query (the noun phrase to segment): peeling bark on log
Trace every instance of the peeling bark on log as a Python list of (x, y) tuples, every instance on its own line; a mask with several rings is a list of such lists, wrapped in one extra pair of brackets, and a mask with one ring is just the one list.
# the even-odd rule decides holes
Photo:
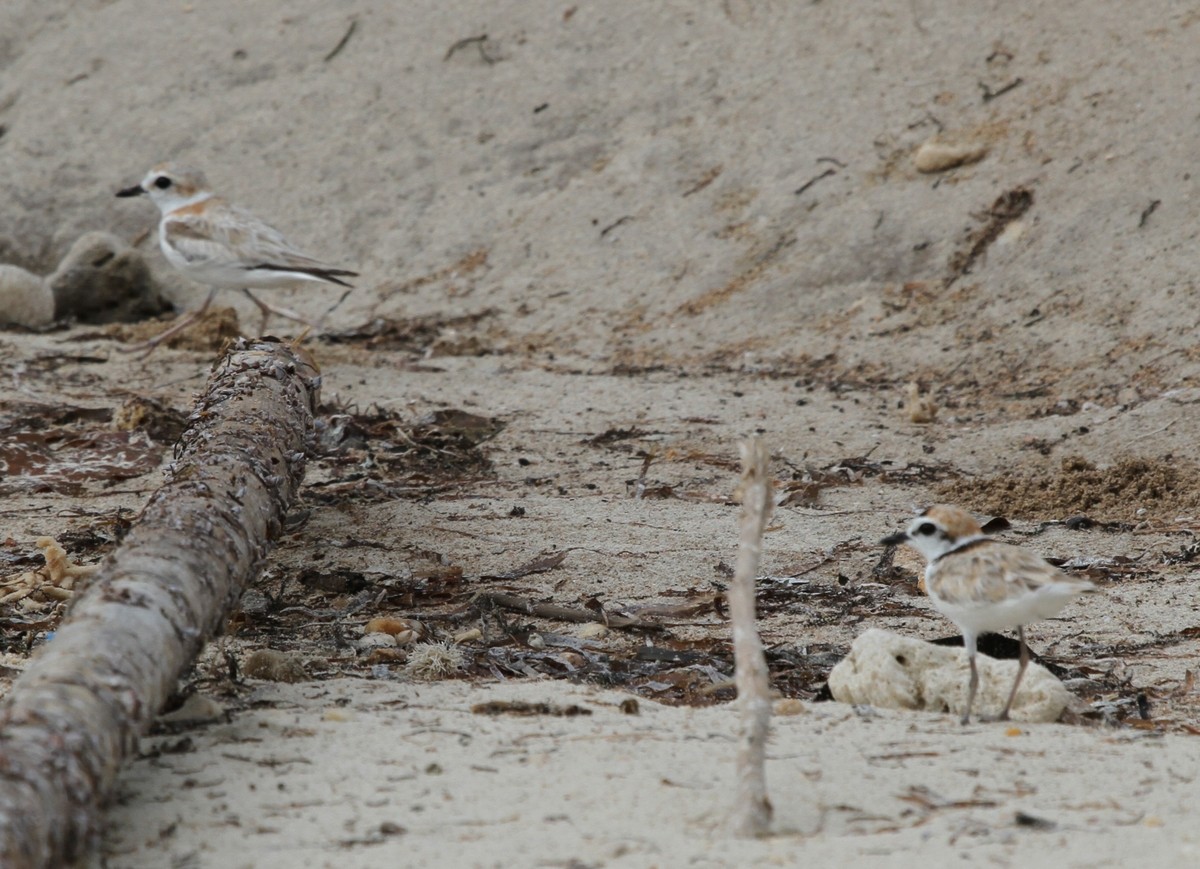
[(180, 441), (166, 482), (152, 497), (120, 548), (106, 559), (53, 638), (33, 660), (0, 706), (0, 864), (8, 869), (58, 866), (83, 854), (95, 833), (100, 804), (109, 794), (121, 764), (206, 641), (219, 630), (247, 582), (259, 571), (302, 479), (319, 387), (318, 370), (288, 345), (261, 341), (238, 343), (217, 365)]

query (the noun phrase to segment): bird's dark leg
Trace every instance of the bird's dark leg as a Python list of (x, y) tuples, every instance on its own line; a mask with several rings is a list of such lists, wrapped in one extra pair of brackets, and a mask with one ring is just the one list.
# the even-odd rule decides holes
[(966, 725), (969, 723), (971, 711), (978, 686), (979, 680), (975, 656), (972, 654), (969, 658), (970, 675), (968, 691), (968, 696), (966, 708), (961, 719), (961, 724)]
[(964, 632), (963, 638), (968, 657), (970, 672), (968, 691), (967, 704), (961, 719), (961, 725), (968, 725), (971, 711), (979, 683), (979, 678), (976, 663), (976, 635)]
[(1004, 709), (1000, 714), (998, 720), (1008, 720), (1010, 710), (1016, 696), (1019, 685), (1029, 662), (1030, 656), (1029, 650), (1024, 637), (1023, 626), (1018, 626), (1018, 635), (1020, 647), (1019, 664), (1018, 672)]
[(205, 314), (215, 297), (217, 289), (213, 288), (200, 308), (181, 317), (169, 328), (152, 338), (134, 345), (118, 347), (119, 352), (128, 353), (145, 351), (142, 358), (149, 356), (160, 344), (189, 327)]
[(262, 319), (259, 332), (260, 336), (265, 334), (270, 315), (275, 314), (311, 327), (315, 327), (314, 322), (290, 309), (271, 305), (261, 300), (251, 293), (249, 289), (243, 289), (244, 294), (262, 311)]

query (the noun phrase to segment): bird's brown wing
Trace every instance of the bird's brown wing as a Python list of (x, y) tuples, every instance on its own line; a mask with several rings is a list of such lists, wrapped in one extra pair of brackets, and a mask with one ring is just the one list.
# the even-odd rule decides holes
[(971, 548), (959, 553), (951, 552), (935, 563), (927, 581), (934, 595), (945, 603), (958, 606), (978, 606), (997, 603), (1054, 585), (1081, 592), (1095, 590), (1089, 581), (1067, 575), (1034, 553), (1010, 544), (989, 541), (986, 545)]
[(211, 261), (225, 263), (234, 268), (304, 273), (345, 285), (338, 277), (355, 276), (356, 272), (332, 267), (299, 251), (290, 244), (278, 230), (246, 211), (230, 207), (218, 200), (207, 200), (205, 209), (194, 211), (183, 210), (166, 218), (163, 230), (167, 240), (189, 262)]

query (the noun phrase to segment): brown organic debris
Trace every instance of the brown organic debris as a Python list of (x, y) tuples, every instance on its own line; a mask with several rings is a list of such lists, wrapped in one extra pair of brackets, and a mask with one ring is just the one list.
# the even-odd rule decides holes
[(1034, 198), (1031, 190), (1018, 186), (1002, 194), (995, 201), (982, 218), (983, 225), (968, 233), (964, 247), (952, 256), (948, 265), (947, 286), (963, 275), (969, 273), (974, 264), (985, 254), (988, 248), (1001, 234), (1009, 224), (1018, 219), (1033, 205)]
[(56, 428), (42, 431), (11, 432), (0, 436), (0, 493), (49, 491), (71, 494), (81, 493), (88, 482), (111, 481), (135, 478), (159, 468), (163, 452), (162, 446), (140, 431), (98, 431), (82, 432)]
[(424, 358), (482, 356), (495, 352), (493, 338), (486, 332), (480, 333), (481, 324), (495, 317), (498, 312), (492, 308), (479, 312), (456, 317), (432, 316), (402, 319), (376, 318), (353, 328), (323, 335), (322, 340), (328, 343), (358, 345), (368, 349), (407, 352)]
[(534, 574), (548, 572), (560, 566), (567, 559), (568, 552), (565, 550), (540, 556), (531, 561), (512, 570), (497, 574), (489, 574), (481, 576), (481, 579), (496, 579), (511, 580)]
[(498, 592), (484, 592), (476, 597), (477, 604), (487, 604), (528, 615), (555, 620), (579, 623), (599, 622), (613, 628), (627, 628), (656, 629), (660, 627), (657, 623), (639, 618), (621, 614), (608, 612), (598, 605), (593, 609), (568, 607), (550, 603), (538, 603), (510, 594)]
[[(236, 340), (242, 333), (236, 310), (228, 307), (212, 307), (190, 327), (165, 341), (165, 347), (200, 352), (211, 352), (218, 351), (230, 342)], [(140, 343), (153, 338), (163, 332), (164, 322), (160, 320), (148, 320), (133, 324), (121, 324), (110, 326), (99, 332), (84, 333), (76, 336), (76, 340), (92, 340), (102, 337), (133, 344)], [(173, 322), (190, 315), (181, 313)]]
[(369, 620), (364, 627), (364, 633), (384, 633), (397, 638), (397, 642), (411, 642), (417, 638), (423, 637), (427, 632), (425, 628), (419, 621), (412, 619), (387, 616), (378, 616)]
[(248, 677), (277, 682), (292, 683), (303, 681), (308, 678), (301, 659), (297, 656), (272, 649), (260, 649), (251, 653), (242, 665), (242, 672)]
[(1100, 468), (1081, 456), (1066, 456), (1057, 469), (1023, 475), (1007, 472), (988, 477), (951, 480), (936, 488), (937, 495), (945, 500), (968, 504), (974, 512), (1006, 515), (1022, 519), (1072, 516), (1083, 514), (1100, 521), (1170, 520), (1180, 515), (1200, 511), (1200, 467), (1190, 461), (1169, 456), (1158, 458), (1124, 458), (1107, 468)]
[(153, 439), (161, 443), (174, 443), (186, 428), (187, 422), (185, 414), (167, 406), (155, 399), (142, 396), (135, 396), (126, 400), (113, 414), (112, 423), (114, 428), (119, 431), (145, 431)]
[(396, 285), (382, 287), (378, 290), (381, 299), (387, 299), (398, 294), (409, 294), (426, 285), (443, 282), (451, 283), (456, 280), (468, 279), (469, 283), (473, 281), (472, 275), (487, 265), (489, 254), (488, 250), (480, 248), (466, 253), (454, 263), (432, 272)]
[(593, 714), (591, 710), (576, 704), (570, 704), (566, 705), (542, 702), (514, 701), (497, 700), (476, 704), (471, 707), (472, 713), (486, 715), (499, 715), (504, 714), (520, 716), (546, 716), (567, 717), (584, 716)]
[[(377, 500), (425, 496), (437, 491), (485, 478), (491, 472), (491, 463), (481, 446), (505, 429), (505, 421), (451, 408), (431, 412), (410, 423), (376, 406), (360, 412), (352, 408), (326, 407), (324, 416), (317, 422), (317, 445), (323, 455), (319, 461), (327, 479), (308, 487), (307, 498), (320, 501)], [(369, 474), (364, 471), (364, 465), (372, 467)]]

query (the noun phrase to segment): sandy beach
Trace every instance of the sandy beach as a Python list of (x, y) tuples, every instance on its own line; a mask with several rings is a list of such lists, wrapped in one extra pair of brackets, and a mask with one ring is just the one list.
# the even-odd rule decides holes
[[(722, 867), (807, 865), (1195, 866), (1200, 856), (1193, 812), (1200, 702), (1193, 680), (1200, 630), (1193, 569), (1200, 526), (1200, 462), (1192, 416), (1199, 401), (1195, 48), (1200, 15), (1185, 3), (1032, 6), (751, 2), (508, 2), (239, 4), (9, 1), (0, 8), (0, 262), (49, 276), (81, 234), (102, 229), (141, 251), (167, 299), (185, 311), (208, 292), (174, 273), (156, 248), (156, 208), (114, 195), (163, 159), (203, 167), (216, 191), (280, 228), (300, 249), (361, 274), (348, 297), (325, 288), (277, 291), (269, 299), (324, 323), (305, 343), (322, 369), (322, 433), (294, 519), (237, 612), (179, 687), (208, 705), (205, 724), (165, 719), (126, 768), (87, 867)], [(19, 434), (76, 471), (2, 480), (1, 579), (41, 564), (35, 539), (50, 535), (82, 564), (110, 552), (160, 481), (176, 433), (223, 342), (216, 327), (142, 361), (116, 349), (146, 326), (66, 324), (0, 330), (0, 457), (13, 469)], [(950, 715), (837, 704), (823, 692), (830, 669), (869, 627), (934, 641), (956, 633), (917, 588), (918, 558), (887, 559), (879, 541), (940, 500), (1011, 523), (1002, 536), (1093, 580), (1102, 590), (1026, 633), (1074, 699), (1058, 724), (959, 723)], [(746, 843), (727, 834), (735, 742), (728, 627), (719, 598), (737, 551), (737, 442), (764, 438), (781, 501), (767, 533), (758, 605), (778, 706), (767, 760), (775, 835)], [(36, 596), (0, 606), (5, 687), (54, 627), (63, 604)], [(516, 610), (510, 599), (630, 620), (618, 628)], [(259, 311), (237, 292), (218, 296), (228, 328), (256, 329)], [(153, 400), (163, 425), (113, 435), (132, 400)], [(455, 650), (444, 679), (410, 665), (421, 641)], [(372, 618), (416, 621), (413, 638), (363, 641)], [(281, 672), (245, 667), (260, 650), (280, 652)], [(116, 443), (125, 453), (76, 468)], [(297, 336), (302, 326), (274, 320), (276, 335)]]

